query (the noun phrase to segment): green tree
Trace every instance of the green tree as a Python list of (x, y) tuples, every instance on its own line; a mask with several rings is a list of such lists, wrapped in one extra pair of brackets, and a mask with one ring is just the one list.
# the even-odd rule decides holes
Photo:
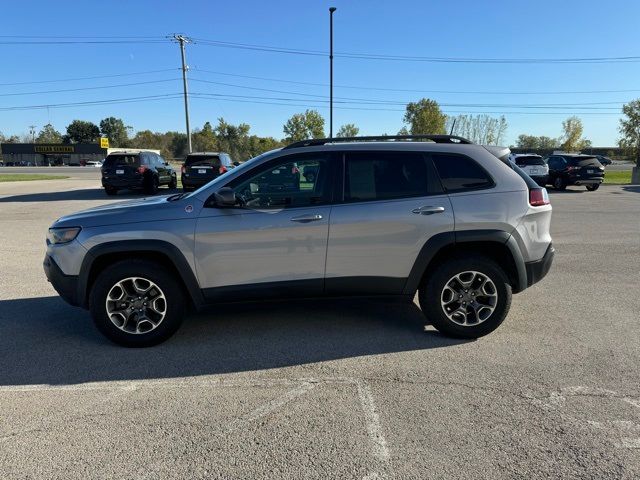
[(516, 146), (519, 148), (535, 150), (538, 149), (547, 150), (551, 150), (557, 148), (560, 142), (559, 140), (546, 136), (535, 136), (522, 134), (517, 137)]
[(640, 98), (623, 105), (622, 112), (625, 117), (620, 119), (619, 131), (621, 135), (619, 142), (620, 147), (626, 151), (628, 155), (633, 155), (636, 159), (637, 168), (640, 168)]
[(96, 142), (100, 136), (100, 130), (98, 126), (91, 122), (78, 120), (74, 120), (71, 124), (68, 125), (66, 131), (67, 133), (66, 137), (70, 142), (79, 143), (89, 143)]
[(336, 135), (336, 137), (353, 137), (357, 136), (359, 132), (359, 128), (354, 124), (353, 123), (349, 123), (341, 126)]
[(310, 138), (324, 138), (324, 118), (315, 110), (308, 110), (303, 113), (294, 114), (285, 124), (283, 127), (286, 142), (294, 142), (304, 140)]
[(562, 138), (563, 142), (561, 146), (563, 150), (568, 152), (579, 151), (588, 146), (586, 139), (582, 138), (583, 130), (583, 126), (581, 121), (577, 116), (572, 116), (562, 122), (563, 135)]
[(128, 138), (128, 128), (121, 119), (113, 117), (108, 117), (100, 121), (100, 133), (109, 139), (110, 146), (115, 147), (123, 147), (127, 146)]
[(62, 134), (55, 129), (52, 124), (49, 123), (42, 128), (36, 138), (36, 143), (62, 143)]
[(196, 129), (192, 134), (192, 150), (195, 152), (214, 151), (218, 150), (218, 145), (215, 133), (211, 124), (207, 120), (202, 129)]
[(445, 134), (445, 129), (446, 115), (443, 114), (437, 102), (430, 99), (424, 98), (417, 102), (410, 102), (406, 107), (406, 111), (404, 117), (404, 123), (409, 126), (409, 131), (411, 135), (429, 134)]

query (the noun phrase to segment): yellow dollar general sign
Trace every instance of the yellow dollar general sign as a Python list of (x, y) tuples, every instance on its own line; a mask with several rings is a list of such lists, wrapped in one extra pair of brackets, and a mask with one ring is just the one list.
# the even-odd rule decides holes
[(107, 138), (102, 137), (101, 139), (100, 137), (100, 147), (103, 148), (108, 149), (109, 147), (109, 139)]

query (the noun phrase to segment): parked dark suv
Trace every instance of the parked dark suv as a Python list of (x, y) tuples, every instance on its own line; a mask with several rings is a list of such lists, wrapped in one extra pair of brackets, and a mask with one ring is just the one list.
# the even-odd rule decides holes
[(604, 180), (604, 168), (595, 156), (591, 155), (573, 154), (554, 154), (544, 159), (549, 168), (549, 175), (547, 183), (553, 185), (556, 190), (563, 190), (569, 185), (585, 185), (588, 191), (594, 191), (598, 189), (600, 185)]
[(185, 159), (181, 169), (181, 179), (184, 192), (194, 190), (208, 183), (226, 172), (233, 167), (231, 158), (227, 153), (209, 152), (199, 152), (189, 154)]
[(158, 153), (147, 151), (138, 152), (119, 152), (108, 155), (102, 166), (102, 184), (107, 195), (114, 195), (121, 189), (142, 190), (148, 194), (156, 194), (160, 185), (167, 185), (170, 189), (177, 188), (177, 178), (174, 169)]

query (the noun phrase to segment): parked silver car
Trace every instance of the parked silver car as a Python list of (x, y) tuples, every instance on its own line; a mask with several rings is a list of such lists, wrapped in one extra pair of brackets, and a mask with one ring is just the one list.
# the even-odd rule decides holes
[(166, 340), (178, 329), (188, 306), (199, 308), (211, 303), (250, 299), (304, 296), (383, 295), (412, 300), (416, 292), (428, 322), (447, 335), (471, 338), (488, 334), (500, 325), (509, 311), (512, 296), (544, 277), (551, 266), (554, 253), (549, 232), (551, 213), (547, 192), (508, 160), (509, 149), (479, 146), (457, 136), (434, 135), (409, 137), (372, 137), (309, 140), (265, 153), (224, 174), (194, 192), (107, 205), (59, 218), (49, 229), (44, 267), (49, 280), (67, 302), (90, 310), (97, 328), (112, 341), (129, 346), (149, 346)]

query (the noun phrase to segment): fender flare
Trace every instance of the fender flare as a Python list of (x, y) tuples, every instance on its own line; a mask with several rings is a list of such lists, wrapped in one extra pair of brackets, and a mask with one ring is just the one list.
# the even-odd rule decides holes
[(433, 236), (423, 246), (416, 259), (403, 290), (403, 294), (412, 295), (418, 288), (424, 274), (432, 261), (443, 248), (453, 245), (462, 245), (475, 242), (491, 242), (506, 246), (510, 253), (516, 269), (516, 276), (515, 283), (512, 287), (515, 294), (527, 288), (527, 274), (524, 259), (515, 239), (510, 233), (499, 230), (466, 230), (468, 231), (444, 232)]
[(95, 261), (106, 254), (143, 252), (148, 253), (159, 253), (165, 255), (179, 274), (185, 286), (189, 296), (196, 308), (201, 307), (204, 303), (202, 293), (195, 275), (184, 255), (175, 245), (163, 240), (123, 240), (103, 243), (95, 246), (88, 250), (83, 260), (78, 278), (77, 297), (81, 306), (87, 309), (88, 303), (87, 298), (90, 272)]

